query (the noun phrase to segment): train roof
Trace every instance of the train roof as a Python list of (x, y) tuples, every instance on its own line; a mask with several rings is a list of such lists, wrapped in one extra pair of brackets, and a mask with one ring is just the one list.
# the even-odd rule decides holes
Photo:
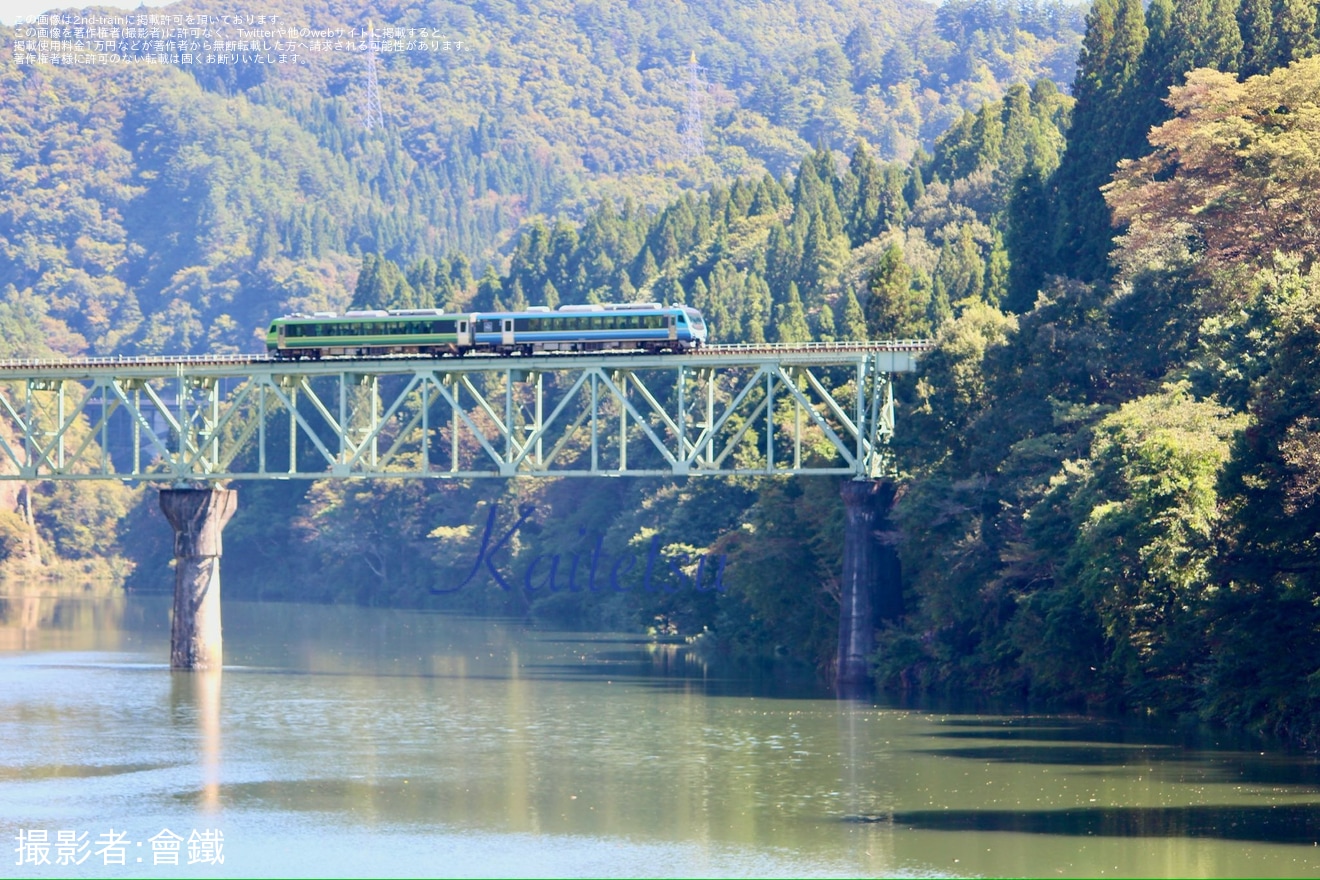
[(530, 306), (524, 310), (447, 312), (441, 309), (376, 310), (350, 310), (343, 312), (320, 311), (311, 313), (295, 313), (274, 318), (274, 322), (293, 321), (349, 320), (386, 320), (394, 318), (438, 317), (467, 318), (500, 315), (593, 314), (623, 312), (683, 311), (690, 314), (699, 312), (691, 307), (678, 304), (666, 306), (659, 303), (643, 303), (566, 304), (553, 311), (548, 306)]
[(426, 317), (469, 317), (471, 313), (449, 313), (439, 309), (415, 309), (411, 310), (351, 310), (343, 313), (333, 312), (295, 313), (278, 317), (274, 321), (300, 321), (382, 319)]

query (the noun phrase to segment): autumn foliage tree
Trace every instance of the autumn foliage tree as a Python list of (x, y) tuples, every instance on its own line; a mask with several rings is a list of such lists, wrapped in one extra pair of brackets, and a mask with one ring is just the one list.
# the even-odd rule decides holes
[(1194, 257), (1197, 271), (1204, 274), (1243, 264), (1265, 265), (1275, 250), (1295, 254), (1308, 266), (1320, 252), (1320, 56), (1239, 83), (1234, 76), (1204, 68), (1190, 73), (1186, 85), (1173, 89), (1169, 100), (1176, 116), (1149, 134), (1155, 151), (1140, 159), (1125, 161), (1104, 193), (1118, 223), (1127, 224), (1117, 255), (1127, 271)]

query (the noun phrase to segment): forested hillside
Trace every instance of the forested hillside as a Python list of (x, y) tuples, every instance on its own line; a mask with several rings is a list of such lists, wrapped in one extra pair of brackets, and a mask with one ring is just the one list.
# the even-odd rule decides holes
[[(268, 315), (295, 308), (362, 306), (499, 307), (628, 299), (690, 302), (705, 311), (717, 341), (933, 336), (921, 377), (900, 387), (897, 508), (907, 616), (881, 628), (876, 680), (895, 691), (971, 691), (1046, 704), (1162, 712), (1320, 741), (1320, 590), (1319, 273), (1314, 180), (1320, 179), (1320, 38), (1314, 5), (1254, 0), (1096, 0), (1078, 50), (1069, 7), (1001, 4), (622, 7), (403, 6), (400, 21), (439, 17), (471, 39), (471, 55), (384, 59), (381, 84), (402, 107), (382, 136), (355, 127), (349, 62), (198, 78), (174, 69), (103, 71), (0, 67), (0, 166), (15, 185), (0, 192), (0, 321), (15, 352), (249, 350)], [(827, 669), (834, 648), (842, 507), (834, 480), (504, 483), (248, 485), (226, 536), (226, 590), (235, 595), (457, 608), (677, 632), (732, 653), (787, 655)], [(648, 589), (504, 587), (480, 563), (494, 533), (512, 573), (551, 549), (577, 572), (598, 556), (653, 555), (666, 576)], [(170, 533), (145, 496), (119, 525), (134, 532), (135, 586), (164, 580)], [(706, 156), (679, 161), (684, 63), (695, 50), (710, 84)], [(69, 498), (37, 498), (42, 538), (88, 557), (115, 543), (111, 529), (68, 528)], [(12, 560), (31, 553), (20, 516), (0, 537)], [(93, 499), (100, 523), (113, 523), (125, 500), (111, 493)]]
[(1314, 414), (1320, 387), (1315, 356), (1320, 283), (1314, 201), (1320, 97), (1314, 5), (1139, 2), (1098, 0), (1088, 18), (1066, 151), (1054, 173), (1021, 177), (1009, 208), (1010, 292), (1003, 311), (967, 302), (943, 327), (905, 419), (903, 459), (913, 475), (899, 509), (905, 536), (904, 561), (913, 614), (884, 633), (875, 668), (882, 682), (895, 687), (967, 689), (1084, 705), (1187, 715), (1280, 734), (1314, 745), (1320, 735), (1317, 593), (1320, 588), (1320, 463)]
[[(68, 329), (60, 350), (107, 353), (251, 350), (271, 317), (291, 310), (345, 306), (364, 256), (378, 254), (401, 264), (446, 260), (459, 302), (476, 293), (471, 273), (505, 265), (512, 235), (538, 216), (580, 221), (599, 204), (654, 211), (682, 192), (793, 170), (813, 145), (849, 150), (861, 138), (881, 157), (906, 158), (959, 116), (1023, 78), (1069, 79), (1080, 34), (1080, 10), (1062, 3), (952, 3), (937, 9), (918, 2), (761, 4), (571, 3), (402, 3), (383, 9), (279, 1), (262, 8), (270, 20), (293, 28), (426, 27), (448, 40), (440, 49), (379, 53), (379, 85), (386, 126), (367, 132), (357, 114), (366, 62), (361, 51), (306, 51), (300, 63), (15, 65), (12, 28), (0, 35), (0, 279), (0, 290), (32, 291)], [(704, 155), (682, 159), (679, 127), (687, 106), (687, 63), (693, 55), (701, 65)], [(205, 2), (172, 6), (160, 12), (216, 14), (233, 11)], [(216, 37), (238, 37), (235, 25), (214, 25)]]

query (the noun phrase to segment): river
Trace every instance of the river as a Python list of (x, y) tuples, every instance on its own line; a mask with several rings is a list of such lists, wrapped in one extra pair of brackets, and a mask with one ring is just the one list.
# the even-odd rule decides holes
[(1189, 741), (1154, 727), (1069, 716), (1017, 716), (921, 711), (833, 698), (810, 682), (787, 686), (702, 663), (685, 648), (630, 636), (556, 632), (507, 621), (366, 608), (225, 602), (225, 668), (220, 675), (170, 673), (167, 597), (61, 597), (11, 594), (0, 599), (0, 835), (7, 841), (0, 876), (855, 876), (1315, 876), (1320, 870), (1320, 763), (1310, 756), (1248, 750), (1212, 737)]

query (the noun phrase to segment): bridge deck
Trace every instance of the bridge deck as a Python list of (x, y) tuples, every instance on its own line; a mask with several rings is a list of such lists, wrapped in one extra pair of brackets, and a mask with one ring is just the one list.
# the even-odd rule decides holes
[(107, 358), (54, 361), (0, 361), (0, 480), (89, 479), (146, 480), (181, 485), (238, 479), (421, 478), (832, 473), (865, 478), (887, 470), (886, 444), (893, 431), (891, 374), (914, 371), (929, 341), (707, 347), (688, 354), (597, 353), (497, 357), (340, 359), (284, 361), (261, 355)]

